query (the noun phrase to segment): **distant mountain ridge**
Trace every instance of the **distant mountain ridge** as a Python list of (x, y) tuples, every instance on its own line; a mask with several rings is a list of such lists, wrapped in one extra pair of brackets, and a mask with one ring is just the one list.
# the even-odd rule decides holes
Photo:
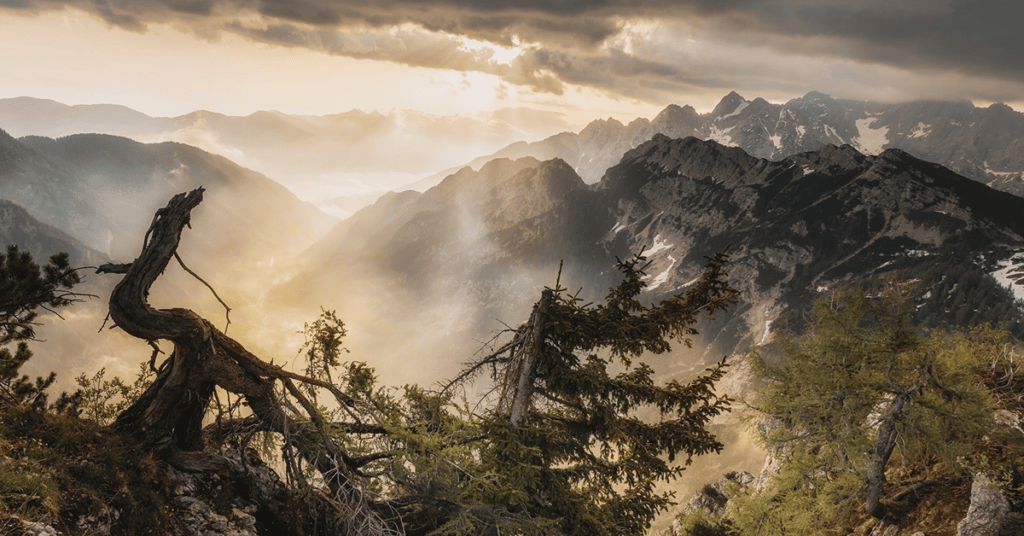
[(98, 134), (80, 134), (57, 139), (28, 137), (16, 140), (0, 132), (0, 195), (26, 208), (37, 218), (68, 232), (91, 247), (114, 256), (134, 255), (141, 232), (145, 232), (153, 213), (173, 194), (200, 186), (208, 188), (213, 198), (208, 210), (199, 214), (200, 221), (216, 221), (206, 236), (211, 252), (245, 257), (268, 248), (297, 252), (308, 244), (333, 221), (309, 204), (301, 202), (285, 188), (262, 175), (241, 167), (223, 157), (178, 143), (143, 144), (121, 137)]
[[(366, 112), (357, 109), (322, 116), (290, 114), (277, 111), (258, 111), (242, 117), (201, 110), (174, 117), (153, 117), (123, 106), (104, 104), (70, 106), (50, 100), (20, 97), (0, 100), (0, 126), (16, 137), (35, 135), (53, 138), (89, 133), (117, 135), (148, 143), (171, 141), (185, 143), (228, 158), (245, 167), (264, 173), (290, 188), (302, 198), (316, 201), (324, 208), (346, 213), (371, 202), (385, 191), (411, 183), (432, 172), (493, 151), (517, 139), (538, 139), (569, 126), (558, 113), (522, 108), (504, 109), (486, 113), (440, 116), (409, 110)], [(404, 157), (393, 158), (398, 150)]]
[[(183, 263), (216, 290), (218, 297), (237, 310), (231, 314), (232, 331), (254, 348), (270, 346), (291, 353), (295, 347), (278, 336), (268, 335), (263, 323), (273, 321), (273, 312), (258, 309), (259, 301), (279, 270), (337, 221), (264, 175), (242, 167), (223, 157), (180, 143), (143, 144), (123, 137), (99, 134), (79, 134), (56, 139), (33, 137), (15, 139), (0, 129), (0, 200), (0, 238), (31, 251), (41, 262), (57, 251), (69, 251), (76, 266), (132, 261), (138, 254), (155, 214), (173, 195), (203, 186), (206, 190), (203, 203), (191, 214), (191, 229), (185, 229), (178, 252)], [(77, 304), (64, 321), (45, 320), (39, 336), (48, 340), (46, 360), (60, 365), (47, 370), (82, 371), (107, 366), (110, 373), (130, 377), (138, 361), (150, 353), (122, 332), (98, 331), (106, 314), (106, 298), (120, 276), (83, 273), (83, 290), (101, 298)], [(174, 262), (149, 297), (154, 307), (189, 307), (214, 321), (226, 321), (224, 309), (210, 290)], [(63, 381), (71, 381), (75, 374), (62, 374)]]
[(724, 97), (710, 113), (700, 114), (691, 106), (669, 105), (652, 120), (640, 118), (625, 124), (613, 119), (594, 121), (578, 133), (565, 132), (534, 143), (518, 142), (469, 164), (475, 167), (492, 158), (515, 158), (530, 156), (540, 159), (560, 158), (572, 165), (587, 183), (594, 183), (629, 150), (660, 134), (673, 138), (695, 137), (741, 148), (752, 156), (777, 161), (802, 152), (814, 151), (826, 146), (849, 144), (866, 154), (875, 155), (889, 148), (901, 149), (923, 160), (939, 163), (969, 178), (1018, 195), (1024, 194), (1024, 115), (1002, 104), (979, 108), (967, 102), (920, 101), (898, 104), (885, 104), (835, 99), (816, 91), (782, 104), (772, 104), (760, 98), (749, 101), (733, 91)]
[[(734, 91), (724, 97), (711, 112), (700, 114), (691, 106), (670, 105), (652, 119), (639, 118), (624, 125), (615, 119), (595, 120), (578, 132), (563, 132), (535, 142), (519, 141), (491, 153), (505, 139), (526, 139), (566, 127), (560, 118), (534, 110), (502, 111), (479, 117), (438, 117), (414, 112), (368, 113), (357, 110), (322, 116), (304, 116), (264, 110), (242, 117), (199, 111), (172, 118), (154, 118), (119, 105), (70, 105), (34, 98), (0, 99), (0, 125), (19, 135), (36, 134), (51, 137), (87, 132), (115, 134), (143, 141), (181, 141), (227, 157), (249, 168), (260, 170), (336, 214), (345, 215), (371, 202), (388, 188), (425, 190), (459, 169), (459, 165), (428, 176), (420, 171), (457, 155), (473, 155), (466, 160), (475, 170), (493, 158), (560, 158), (572, 166), (586, 183), (594, 183), (628, 151), (660, 133), (676, 139), (692, 136), (742, 148), (755, 157), (777, 160), (830, 145), (850, 144), (865, 154), (878, 154), (886, 148), (898, 148), (924, 160), (940, 163), (963, 175), (1011, 193), (1024, 194), (1024, 115), (998, 103), (982, 109), (968, 102), (918, 101), (894, 105), (838, 99), (813, 91), (802, 97), (777, 105), (758, 98), (749, 101)], [(325, 179), (347, 186), (324, 189)], [(405, 158), (394, 160), (395, 151), (402, 151)]]

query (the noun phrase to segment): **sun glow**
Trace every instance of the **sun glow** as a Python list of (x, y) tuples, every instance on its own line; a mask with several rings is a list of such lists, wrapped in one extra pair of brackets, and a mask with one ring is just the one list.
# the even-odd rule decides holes
[(513, 37), (513, 47), (507, 47), (495, 44), (490, 42), (478, 40), (463, 36), (458, 36), (462, 50), (473, 53), (487, 59), (490, 63), (500, 65), (511, 65), (513, 61), (523, 53), (524, 49), (517, 37)]

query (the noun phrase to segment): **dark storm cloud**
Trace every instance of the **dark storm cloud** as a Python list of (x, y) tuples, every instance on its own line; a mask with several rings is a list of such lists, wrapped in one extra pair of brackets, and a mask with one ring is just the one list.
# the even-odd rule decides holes
[[(912, 69), (931, 68), (944, 69), (1024, 80), (1024, 3), (1017, 0), (971, 0), (884, 2), (868, 0), (857, 2), (820, 2), (809, 6), (803, 3), (778, 0), (758, 3), (757, 9), (719, 13), (715, 22), (736, 34), (738, 38), (753, 41), (765, 38), (772, 44), (788, 50), (874, 62)], [(817, 49), (807, 49), (809, 39)]]
[[(841, 2), (803, 0), (385, 0), (372, 3), (347, 0), (0, 0), (0, 6), (16, 11), (37, 12), (70, 6), (95, 14), (112, 25), (139, 32), (149, 23), (170, 22), (206, 37), (225, 31), (280, 45), (309, 48), (352, 57), (377, 59), (424, 67), (440, 67), (497, 74), (509, 82), (557, 94), (567, 82), (640, 98), (655, 98), (658, 93), (731, 82), (727, 76), (711, 73), (696, 75), (694, 63), (655, 51), (658, 42), (630, 49), (616, 42), (631, 21), (659, 22), (687, 29), (708, 42), (727, 44), (735, 54), (736, 45), (817, 59), (830, 58), (915, 70), (943, 70), (1022, 83), (1024, 79), (1024, 1), (1011, 0), (857, 0)], [(465, 50), (457, 35), (508, 46), (521, 41), (526, 49), (510, 66), (491, 61), (482, 52)], [(711, 50), (709, 54), (722, 54), (719, 64), (736, 64), (736, 58)], [(703, 69), (715, 62), (701, 62)], [(636, 50), (651, 51), (646, 57)]]

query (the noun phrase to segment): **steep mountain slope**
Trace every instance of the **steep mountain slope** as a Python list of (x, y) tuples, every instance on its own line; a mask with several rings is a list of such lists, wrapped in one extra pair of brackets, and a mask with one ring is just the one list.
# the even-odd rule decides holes
[(595, 182), (628, 150), (660, 133), (676, 139), (690, 136), (738, 147), (758, 158), (781, 160), (798, 153), (817, 150), (827, 145), (849, 144), (866, 154), (880, 154), (884, 149), (898, 148), (927, 161), (938, 162), (965, 176), (1013, 193), (1024, 194), (1024, 115), (1002, 104), (979, 108), (968, 102), (919, 101), (900, 104), (883, 104), (834, 99), (817, 91), (782, 104), (772, 104), (760, 98), (749, 101), (732, 91), (708, 114), (699, 114), (690, 106), (670, 105), (652, 120), (639, 118), (626, 125), (612, 119), (594, 121), (578, 133), (563, 133), (538, 142), (512, 144), (491, 156), (477, 159), (470, 164), (476, 167), (488, 158), (534, 156), (541, 159), (560, 158), (570, 163), (589, 184)]
[[(683, 291), (699, 273), (705, 257), (728, 248), (733, 258), (729, 271), (743, 298), (731, 313), (704, 327), (713, 352), (745, 351), (750, 345), (765, 340), (772, 323), (805, 306), (825, 290), (843, 282), (901, 269), (904, 275), (946, 264), (975, 265), (986, 272), (1024, 246), (1024, 199), (995, 190), (894, 149), (875, 156), (863, 155), (850, 146), (829, 146), (777, 162), (753, 157), (740, 149), (694, 138), (674, 139), (659, 135), (629, 152), (597, 184), (587, 187), (563, 160), (494, 160), (475, 172), (467, 167), (425, 193), (390, 194), (342, 223), (306, 253), (311, 262), (307, 270), (274, 292), (291, 297), (308, 288), (323, 305), (342, 308), (343, 318), (357, 318), (358, 326), (388, 326), (380, 335), (399, 333), (416, 344), (415, 355), (425, 356), (428, 341), (463, 337), (462, 351), (500, 325), (494, 318), (512, 322), (524, 318), (542, 285), (553, 285), (559, 259), (564, 260), (561, 282), (573, 289), (583, 287), (585, 299), (600, 298), (614, 277), (614, 259), (642, 252), (650, 261), (648, 280), (650, 296)], [(445, 346), (445, 355), (430, 355), (427, 362), (450, 368), (459, 359)], [(394, 330), (391, 321), (405, 313), (417, 319)], [(402, 355), (404, 344), (388, 345), (388, 355)], [(365, 345), (359, 352), (371, 357), (377, 348)], [(1010, 302), (1005, 291), (997, 299)]]
[(106, 250), (101, 241), (79, 232), (100, 221), (105, 228), (110, 226), (106, 216), (97, 210), (97, 202), (93, 193), (78, 181), (74, 180), (64, 168), (0, 130), (0, 197), (14, 202), (45, 222), (72, 233), (81, 240), (98, 249)]
[(104, 255), (83, 244), (69, 235), (32, 217), (25, 209), (7, 200), (0, 199), (0, 249), (4, 249), (9, 245), (18, 245), (21, 251), (28, 251), (38, 262), (43, 262), (52, 255), (59, 252), (68, 252), (72, 266), (97, 265), (107, 260)]
[[(569, 260), (563, 277), (578, 281), (611, 267), (603, 252), (592, 247), (612, 220), (609, 212), (601, 216), (592, 204), (597, 198), (566, 163), (556, 160), (544, 162), (526, 158), (518, 160), (495, 159), (476, 172), (466, 167), (424, 194), (412, 191), (388, 194), (341, 223), (304, 254), (302, 271), (290, 281), (275, 288), (267, 302), (308, 311), (320, 306), (336, 310), (349, 326), (348, 346), (357, 357), (377, 364), (398, 383), (422, 378), (423, 369), (384, 366), (386, 360), (415, 353), (423, 366), (437, 365), (448, 371), (478, 349), (491, 330), (502, 328), (497, 319), (512, 321), (522, 318), (544, 285), (554, 285), (562, 258)], [(427, 382), (442, 378), (441, 370)]]
[(982, 261), (986, 270), (994, 268), (993, 259), (1007, 258), (1024, 243), (1024, 199), (1002, 193), (895, 149), (876, 156), (865, 156), (848, 145), (799, 154), (779, 162), (753, 158), (739, 149), (690, 138), (678, 141), (660, 135), (626, 154), (598, 185), (616, 204), (617, 227), (604, 238), (617, 251), (648, 248), (652, 291), (670, 292), (683, 287), (698, 273), (700, 259), (730, 245), (733, 261), (730, 273), (745, 298), (736, 310), (745, 320), (722, 333), (741, 337), (722, 340), (724, 348), (760, 342), (773, 321), (816, 298), (817, 293), (844, 281), (871, 276), (895, 269), (914, 270), (952, 258), (963, 264)]

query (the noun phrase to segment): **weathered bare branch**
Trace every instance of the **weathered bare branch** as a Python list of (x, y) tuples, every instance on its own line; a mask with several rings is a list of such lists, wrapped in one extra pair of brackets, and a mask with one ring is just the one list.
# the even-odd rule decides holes
[[(362, 512), (353, 522), (383, 526), (366, 508), (359, 489), (358, 462), (343, 451), (328, 433), (328, 424), (294, 382), (298, 382), (327, 390), (356, 421), (350, 428), (360, 430), (364, 426), (355, 410), (356, 401), (332, 384), (287, 371), (263, 361), (193, 311), (184, 308), (154, 309), (148, 302), (149, 289), (176, 254), (184, 227), (189, 224), (191, 211), (202, 202), (204, 189), (198, 189), (175, 196), (155, 215), (138, 258), (130, 264), (106, 265), (100, 268), (100, 273), (125, 273), (124, 278), (115, 286), (110, 299), (110, 318), (127, 333), (154, 345), (153, 366), (158, 351), (154, 341), (162, 339), (172, 342), (173, 350), (158, 371), (154, 381), (132, 406), (119, 415), (113, 426), (135, 437), (143, 445), (184, 470), (207, 470), (220, 466), (218, 461), (195, 453), (202, 450), (202, 421), (217, 387), (246, 399), (257, 429), (281, 433), (284, 439), (284, 458), (289, 476), (303, 480), (296, 456), (302, 457), (319, 471), (335, 500), (347, 501), (350, 512)], [(288, 400), (279, 398), (275, 386), (278, 382), (284, 385), (286, 394), (297, 401), (312, 424), (298, 422), (287, 414)], [(186, 271), (206, 283), (182, 264)]]
[(127, 274), (133, 263), (107, 263), (101, 265), (97, 268), (95, 273), (100, 274)]
[(174, 251), (174, 257), (182, 268), (196, 279), (202, 283), (212, 292), (214, 296), (226, 310), (226, 319), (225, 334), (227, 330), (231, 323), (230, 318), (230, 314), (231, 308), (220, 297), (212, 286), (193, 271), (187, 267), (176, 251)]

